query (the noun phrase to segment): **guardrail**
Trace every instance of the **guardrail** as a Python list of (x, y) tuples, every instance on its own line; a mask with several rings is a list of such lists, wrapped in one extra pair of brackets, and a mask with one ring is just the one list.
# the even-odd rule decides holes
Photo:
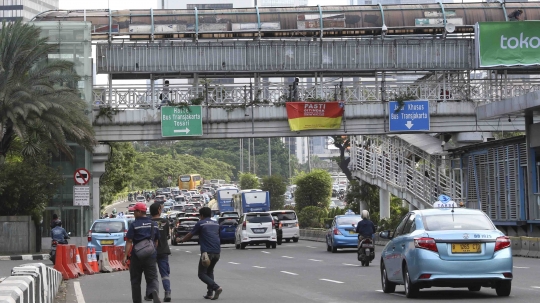
[(61, 282), (62, 282), (62, 274), (58, 271), (41, 263), (30, 263), (21, 265), (13, 268), (10, 277), (3, 280), (0, 284), (2, 291), (0, 295), (0, 303), (26, 302), (43, 303), (53, 303)]

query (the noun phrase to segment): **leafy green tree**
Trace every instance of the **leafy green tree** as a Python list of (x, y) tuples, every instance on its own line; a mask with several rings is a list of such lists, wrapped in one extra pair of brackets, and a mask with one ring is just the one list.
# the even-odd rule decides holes
[(322, 221), (327, 217), (327, 213), (319, 207), (315, 206), (307, 206), (298, 212), (298, 216), (299, 224), (301, 228), (318, 228), (322, 227)]
[(284, 204), (284, 195), (286, 191), (286, 180), (281, 176), (277, 175), (273, 175), (262, 178), (262, 184), (261, 189), (270, 193), (270, 203), (271, 201), (270, 208), (272, 210), (278, 210), (283, 208)]
[(136, 153), (131, 143), (110, 143), (111, 149), (111, 155), (105, 166), (106, 170), (105, 174), (100, 179), (100, 200), (101, 207), (111, 204), (115, 199), (116, 195), (127, 190), (129, 186), (135, 177), (134, 172), (134, 161)]
[(249, 173), (244, 173), (240, 175), (240, 180), (239, 184), (241, 189), (255, 189), (259, 188), (259, 182), (257, 176), (253, 174)]
[(382, 231), (383, 230), (394, 230), (399, 224), (405, 215), (409, 212), (409, 208), (402, 207), (402, 201), (399, 197), (391, 196), (390, 214), (390, 218), (385, 218), (379, 221), (379, 215), (380, 214), (376, 213), (376, 219), (371, 214), (372, 221), (378, 226), (378, 230)]
[(10, 24), (3, 23), (0, 32), (0, 163), (5, 163), (5, 158), (11, 147), (14, 139), (18, 137), (25, 146), (24, 152), (29, 155), (37, 155), (43, 147), (54, 152), (62, 152), (71, 157), (71, 150), (68, 145), (68, 141), (75, 142), (91, 151), (96, 142), (90, 120), (83, 114), (88, 105), (81, 99), (77, 84), (79, 78), (75, 72), (73, 63), (65, 60), (52, 60), (48, 58), (49, 54), (55, 52), (57, 45), (47, 43), (47, 38), (39, 38), (40, 30), (35, 26), (18, 21)]
[(332, 191), (332, 179), (329, 173), (323, 170), (314, 170), (310, 173), (301, 174), (294, 180), (297, 187), (295, 193), (295, 199), (296, 207), (299, 212), (305, 207), (314, 206), (325, 209), (329, 207)]

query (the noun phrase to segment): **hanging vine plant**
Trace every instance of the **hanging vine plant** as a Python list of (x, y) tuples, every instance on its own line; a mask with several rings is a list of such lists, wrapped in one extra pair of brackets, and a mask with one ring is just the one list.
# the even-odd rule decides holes
[(97, 122), (98, 119), (102, 117), (106, 117), (111, 123), (114, 115), (118, 114), (119, 110), (110, 106), (103, 106), (101, 107), (100, 107), (98, 112), (94, 119), (94, 123)]
[(390, 97), (391, 102), (392, 101), (397, 101), (398, 106), (394, 111), (395, 114), (399, 113), (403, 108), (405, 104), (405, 101), (414, 100), (418, 99), (418, 94), (412, 90), (408, 90), (405, 92), (401, 92)]

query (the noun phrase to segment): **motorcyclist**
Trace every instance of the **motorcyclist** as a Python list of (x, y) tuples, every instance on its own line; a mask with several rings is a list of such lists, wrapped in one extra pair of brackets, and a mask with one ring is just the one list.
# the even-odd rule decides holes
[(51, 231), (51, 238), (56, 241), (60, 244), (67, 244), (66, 240), (70, 238), (68, 234), (64, 228), (62, 226), (62, 221), (58, 219), (58, 220), (55, 221), (55, 226)]
[(375, 226), (373, 222), (369, 219), (369, 213), (367, 210), (363, 210), (361, 213), (362, 220), (357, 223), (356, 229), (356, 233), (358, 233), (358, 236), (360, 240), (364, 239), (365, 238), (372, 238), (372, 237), (375, 232)]

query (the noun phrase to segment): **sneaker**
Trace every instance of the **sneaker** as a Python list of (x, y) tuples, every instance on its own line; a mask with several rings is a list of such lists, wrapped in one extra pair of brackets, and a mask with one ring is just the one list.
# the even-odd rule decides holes
[(164, 298), (164, 302), (171, 302), (171, 293), (170, 291), (166, 291), (165, 294)]
[(159, 296), (157, 290), (156, 290), (152, 291), (152, 293), (153, 303), (161, 303), (161, 299), (160, 301)]
[(216, 300), (220, 297), (219, 296), (222, 292), (223, 291), (221, 287), (219, 288), (216, 290), (215, 289), (215, 293), (212, 299), (210, 300)]

